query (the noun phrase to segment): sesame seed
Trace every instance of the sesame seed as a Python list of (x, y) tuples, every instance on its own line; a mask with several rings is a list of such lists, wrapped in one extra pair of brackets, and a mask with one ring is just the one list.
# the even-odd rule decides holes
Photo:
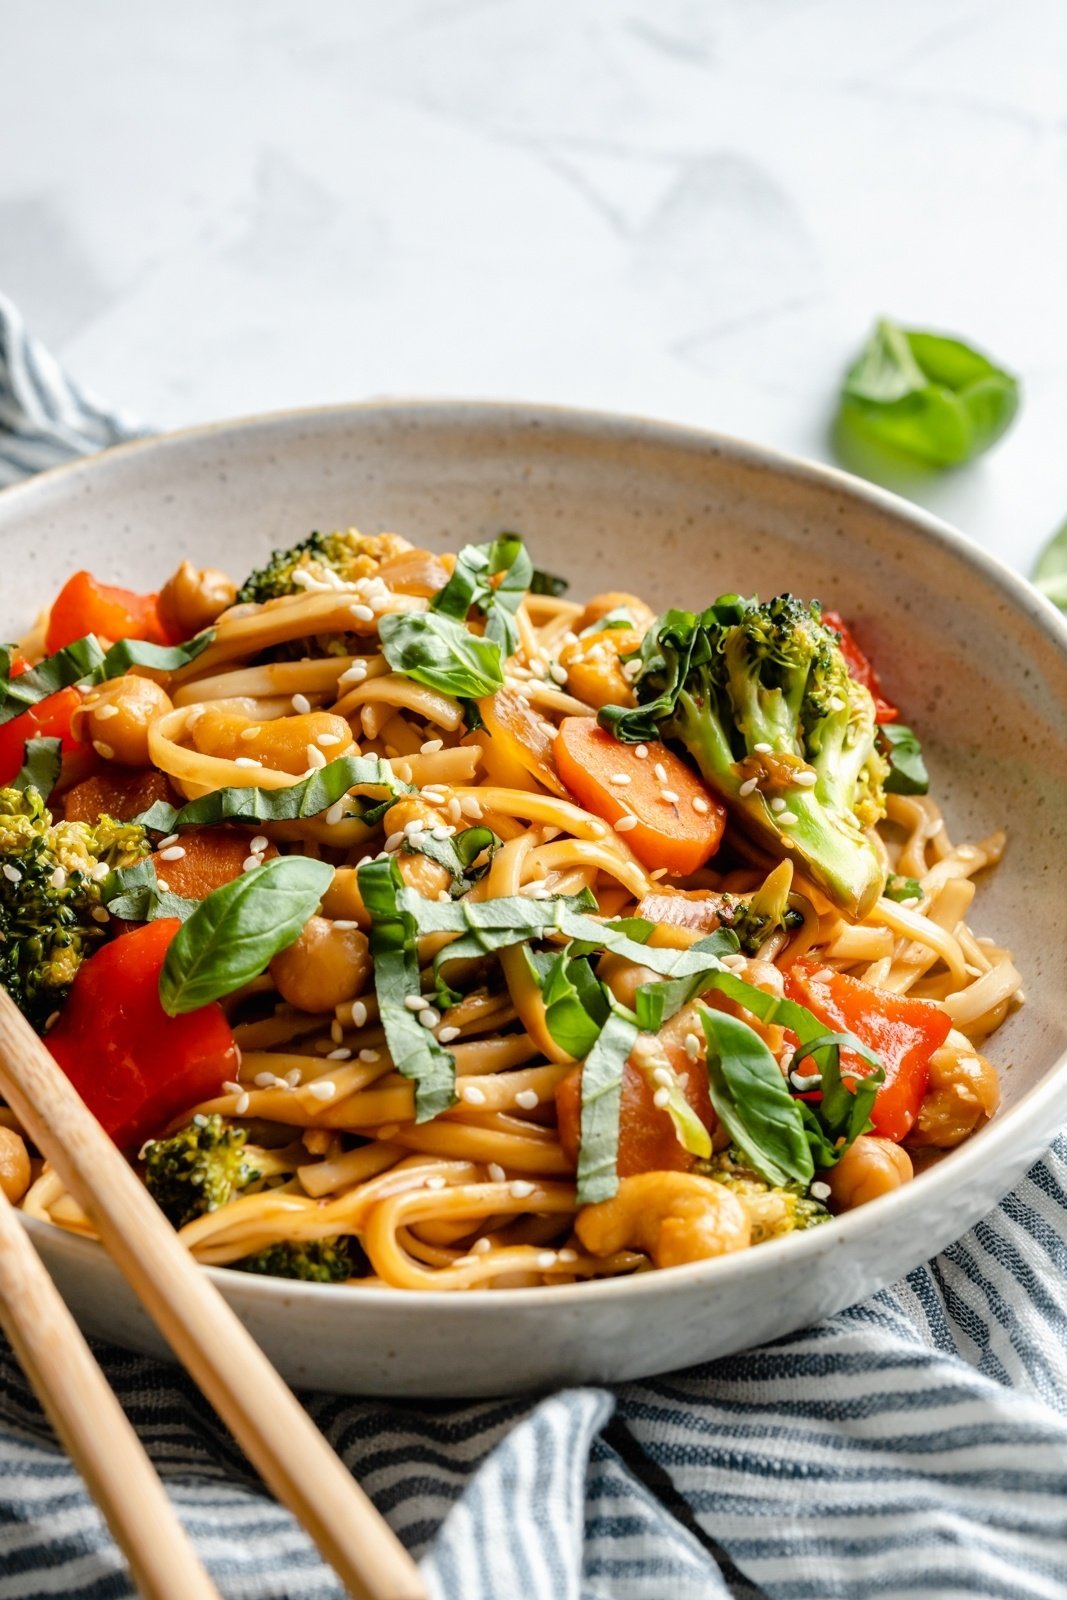
[(258, 759), (244, 756), (239, 756), (235, 758), (234, 764), (240, 767), (249, 768), (258, 768), (262, 766), (262, 762)]
[(660, 791), (660, 797), (665, 803), (677, 805), (680, 798), (677, 792), (670, 789), (665, 788)]
[(524, 1199), (533, 1194), (536, 1186), (533, 1183), (526, 1180), (513, 1180), (509, 1186), (510, 1192), (513, 1198), (520, 1199)]
[(653, 1099), (653, 1103), (656, 1108), (663, 1109), (667, 1107), (670, 1099), (670, 1092), (667, 1088), (661, 1087), (654, 1092)]
[(61, 889), (66, 885), (67, 877), (66, 871), (62, 867), (58, 867), (50, 874), (49, 881), (54, 888)]
[(566, 684), (568, 680), (568, 672), (562, 665), (554, 661), (549, 664), (549, 673), (554, 682), (558, 685), (562, 686)]
[(465, 796), (459, 801), (460, 805), (461, 813), (470, 818), (477, 820), (481, 819), (483, 815), (482, 809), (476, 798), (472, 796)]
[(246, 1114), (250, 1107), (250, 1097), (247, 1091), (241, 1091), (237, 1098), (234, 1107), (234, 1114), (237, 1116), (242, 1116)]
[(427, 1004), (418, 1014), (418, 1020), (420, 1024), (429, 1029), (437, 1027), (441, 1020), (441, 1015), (439, 1011), (431, 1005)]
[(265, 1071), (255, 1075), (254, 1080), (255, 1086), (259, 1088), (268, 1088), (274, 1086), (277, 1082), (275, 1074), (269, 1071)]
[(673, 1078), (672, 1074), (668, 1068), (660, 1066), (654, 1069), (652, 1076), (654, 1081), (658, 1086), (670, 1089), (673, 1085)]
[[(368, 1015), (366, 1004), (361, 1001), (357, 1001), (353, 1004), (352, 1011), (352, 1022), (355, 1027), (361, 1028), (366, 1024)], [(356, 926), (352, 923), (347, 926)]]
[(332, 1099), (336, 1092), (336, 1084), (329, 1080), (317, 1080), (306, 1086), (307, 1092), (314, 1098), (321, 1101), (326, 1101)]
[(438, 785), (426, 784), (421, 791), (422, 798), (428, 803), (435, 806), (444, 805), (447, 797), (445, 791)]
[(331, 1060), (343, 1061), (351, 1058), (352, 1054), (352, 1049), (342, 1046), (327, 1053), (326, 1059)]
[(804, 787), (813, 787), (817, 781), (817, 774), (812, 770), (806, 769), (794, 774), (794, 781), (797, 786)]
[(661, 762), (657, 762), (654, 766), (654, 774), (657, 780), (661, 784), (666, 784), (667, 780), (667, 772), (665, 767)]
[(694, 796), (691, 802), (693, 811), (700, 815), (706, 815), (709, 811), (709, 803), (701, 796)]
[(428, 755), (436, 753), (443, 748), (443, 740), (438, 738), (425, 741), (420, 745), (420, 754)]
[(447, 1025), (439, 1030), (437, 1037), (439, 1041), (444, 1044), (449, 1043), (460, 1035), (461, 1029), (452, 1025)]
[(754, 753), (763, 754), (767, 754), (772, 753), (773, 747), (769, 742), (762, 741), (756, 743), (753, 747)]
[(560, 1264), (571, 1264), (577, 1262), (579, 1258), (577, 1251), (569, 1247), (563, 1247), (557, 1253), (557, 1259)]
[(555, 1252), (551, 1251), (543, 1251), (538, 1254), (537, 1259), (537, 1267), (543, 1271), (548, 1271), (555, 1267), (557, 1263), (557, 1257)]
[(408, 838), (413, 838), (425, 831), (426, 825), (424, 821), (418, 817), (405, 824), (403, 831)]
[(668, 869), (664, 866), (651, 871), (648, 876), (653, 880), (659, 881), (668, 875)]
[(484, 1091), (476, 1085), (468, 1085), (463, 1088), (461, 1098), (465, 1103), (475, 1105), (484, 1105), (486, 1102), (486, 1097)]
[(453, 797), (448, 800), (447, 813), (451, 822), (457, 825), (463, 814), (461, 803), (458, 798)]
[(631, 776), (622, 772), (611, 774), (609, 781), (612, 785), (621, 787), (629, 785), (632, 781)]
[(780, 813), (786, 809), (786, 801), (779, 796), (774, 796), (770, 802), (770, 807), (773, 812)]
[(638, 659), (626, 662), (622, 666), (622, 671), (625, 677), (632, 681), (639, 675), (642, 669), (642, 662)]
[(114, 749), (109, 745), (99, 740), (93, 740), (92, 745), (93, 749), (102, 759), (109, 760), (114, 758)]
[(294, 693), (291, 698), (291, 703), (293, 710), (299, 714), (308, 714), (311, 710), (311, 704), (307, 697), (301, 693)]
[(110, 719), (118, 715), (118, 707), (112, 704), (106, 704), (92, 707), (92, 714), (97, 721)]
[(799, 820), (797, 814), (789, 809), (784, 809), (778, 813), (778, 820), (783, 824), (789, 825), (795, 823)]
[(443, 1190), (446, 1186), (446, 1180), (443, 1176), (434, 1174), (428, 1177), (424, 1181), (424, 1185), (427, 1189), (436, 1190)]
[(373, 609), (367, 605), (358, 603), (351, 605), (350, 609), (351, 615), (357, 620), (367, 622), (373, 621), (375, 616)]
[(225, 1080), (222, 1085), (222, 1089), (227, 1093), (233, 1095), (238, 1095), (243, 1092), (241, 1084), (231, 1080)]
[(496, 1182), (504, 1182), (506, 1175), (504, 1168), (496, 1163), (491, 1162), (487, 1164), (487, 1174), (491, 1181)]
[(92, 881), (99, 883), (104, 881), (109, 875), (111, 869), (106, 861), (97, 861), (90, 870), (89, 875)]
[(326, 766), (326, 758), (321, 749), (319, 749), (317, 745), (311, 744), (306, 745), (306, 755), (310, 769), (320, 769)]
[(91, 914), (93, 919), (97, 922), (102, 924), (107, 923), (110, 919), (109, 913), (105, 907), (99, 905), (94, 907)]
[(185, 848), (180, 845), (174, 845), (158, 852), (160, 859), (168, 862), (182, 859), (186, 854)]
[(444, 824), (433, 827), (430, 831), (430, 835), (435, 841), (442, 842), (450, 838), (455, 834), (456, 830), (453, 826)]
[(824, 1200), (829, 1198), (831, 1193), (831, 1187), (826, 1183), (818, 1180), (810, 1185), (810, 1193), (812, 1197), (818, 1200)]
[(757, 787), (758, 779), (754, 776), (745, 780), (739, 787), (738, 792), (740, 796), (747, 797), (753, 793)]
[(695, 1060), (699, 1057), (701, 1048), (700, 1040), (696, 1034), (692, 1032), (688, 1032), (685, 1036), (684, 1041), (684, 1047), (688, 1056), (691, 1060)]
[(356, 661), (338, 677), (338, 687), (345, 687), (357, 685), (367, 678), (367, 667), (363, 661)]
[(239, 737), (243, 741), (250, 741), (258, 736), (262, 730), (260, 725), (251, 725), (241, 730)]
[(170, 891), (170, 886), (169, 882), (157, 874), (157, 886), (160, 891), (166, 893)]
[(283, 1082), (288, 1089), (295, 1089), (301, 1085), (303, 1076), (302, 1069), (298, 1068), (292, 1068), (285, 1074)]
[(624, 833), (633, 830), (637, 825), (637, 818), (633, 815), (628, 814), (622, 816), (615, 821), (614, 825), (614, 830), (618, 833)]
[(328, 732), (324, 732), (317, 735), (315, 741), (317, 745), (324, 748), (328, 748), (337, 745), (341, 743), (341, 736), (337, 734)]
[(472, 1253), (480, 1255), (489, 1252), (492, 1248), (492, 1243), (487, 1237), (481, 1237), (474, 1242), (471, 1247)]
[(373, 1064), (379, 1061), (381, 1053), (377, 1049), (365, 1047), (358, 1052), (358, 1059), (362, 1062), (368, 1064)]
[(515, 1097), (515, 1104), (524, 1110), (533, 1110), (539, 1105), (539, 1095), (534, 1089), (526, 1089), (517, 1093)]
[(248, 855), (244, 860), (242, 864), (242, 872), (249, 872), (263, 865), (262, 856), (253, 853)]
[(175, 832), (168, 835), (164, 838), (160, 840), (157, 846), (157, 850), (162, 850), (178, 842), (179, 838), (179, 834)]
[(336, 826), (344, 819), (345, 813), (345, 801), (343, 797), (329, 807), (325, 813), (325, 820), (328, 826)]
[(639, 744), (634, 748), (634, 753), (637, 759), (646, 760), (649, 754), (647, 745), (643, 744)]
[(389, 835), (385, 841), (385, 853), (390, 854), (398, 850), (403, 841), (405, 836), (402, 831), (398, 831)]
[(404, 1004), (407, 1009), (413, 1012), (419, 1012), (430, 1006), (431, 1003), (427, 997), (421, 994), (411, 994), (404, 997)]

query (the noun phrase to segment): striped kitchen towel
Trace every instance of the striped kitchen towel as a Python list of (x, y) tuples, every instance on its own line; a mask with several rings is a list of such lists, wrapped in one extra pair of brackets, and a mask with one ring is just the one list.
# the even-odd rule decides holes
[[(851, 1600), (952, 1596), (1055, 1600), (1067, 1595), (1067, 1144), (1062, 1136), (1024, 1182), (967, 1237), (897, 1286), (815, 1328), (759, 1350), (611, 1392), (585, 1387), (537, 1401), (404, 1403), (310, 1396), (307, 1407), (408, 1546), (420, 1556), (437, 1600)], [(268, 1496), (197, 1391), (174, 1369), (111, 1348), (97, 1351), (227, 1600), (337, 1600), (338, 1587), (299, 1528)], [(119, 1600), (133, 1592), (98, 1514), (55, 1441), (9, 1352), (0, 1348), (0, 1600), (50, 1596)], [(87, 398), (25, 334), (15, 309), (0, 298), (0, 484), (140, 431)]]

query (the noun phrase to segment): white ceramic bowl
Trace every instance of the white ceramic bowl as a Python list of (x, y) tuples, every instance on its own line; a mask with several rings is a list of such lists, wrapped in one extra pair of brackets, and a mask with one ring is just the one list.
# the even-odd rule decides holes
[[(397, 403), (288, 414), (202, 428), (129, 446), (56, 471), (0, 495), (0, 535), (4, 557), (0, 637), (17, 635), (73, 568), (88, 566), (106, 580), (154, 588), (184, 554), (241, 575), (274, 546), (329, 527), (391, 528), (442, 549), (507, 528), (522, 532), (540, 565), (571, 576), (576, 594), (626, 586), (656, 602), (699, 606), (722, 590), (813, 594), (857, 621), (894, 695), (922, 734), (936, 791), (954, 835), (978, 837), (1005, 823), (1011, 831), (1006, 861), (981, 887), (974, 923), (1012, 946), (1030, 998), (991, 1046), (1002, 1072), (1004, 1107), (990, 1126), (904, 1190), (822, 1227), (723, 1260), (629, 1279), (547, 1289), (422, 1295), (297, 1284), (214, 1270), (213, 1279), (290, 1382), (308, 1388), (413, 1396), (487, 1395), (580, 1380), (618, 1380), (681, 1366), (784, 1335), (886, 1285), (956, 1238), (990, 1209), (1051, 1141), (1067, 1088), (1067, 1013), (1062, 1002), (1067, 946), (1060, 877), (1067, 827), (1067, 625), (1042, 598), (952, 530), (898, 499), (845, 476), (719, 437), (639, 420), (513, 405)], [(31, 1222), (34, 1239), (86, 1329), (139, 1350), (163, 1351), (155, 1332), (98, 1246)]]

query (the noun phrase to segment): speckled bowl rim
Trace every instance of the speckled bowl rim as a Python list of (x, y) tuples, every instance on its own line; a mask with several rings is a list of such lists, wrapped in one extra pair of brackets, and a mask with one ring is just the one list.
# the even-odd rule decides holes
[[(287, 409), (212, 422), (140, 438), (64, 464), (0, 491), (0, 511), (51, 490), (57, 482), (99, 475), (135, 452), (160, 453), (199, 440), (291, 425), (313, 430), (317, 420), (368, 419), (379, 413), (431, 423), (435, 416), (451, 423), (545, 426), (600, 440), (632, 440), (691, 453), (707, 451), (750, 468), (839, 493), (908, 524), (986, 580), (998, 586), (1017, 612), (1067, 659), (1067, 618), (1022, 577), (943, 520), (897, 495), (836, 468), (710, 430), (622, 413), (502, 400), (400, 398)], [(754, 1274), (772, 1273), (783, 1250), (798, 1267), (805, 1256), (812, 1261), (865, 1235), (905, 1224), (948, 1196), (980, 1167), (996, 1169), (996, 1156), (1037, 1136), (1032, 1148), (1047, 1148), (1063, 1124), (1062, 1107), (1067, 1089), (1067, 1049), (1018, 1103), (937, 1163), (916, 1182), (809, 1231), (785, 1236), (731, 1256), (669, 1269), (670, 1290), (703, 1284), (743, 1282)], [(242, 1300), (246, 1305), (351, 1300), (354, 1312), (367, 1296), (375, 1303), (440, 1317), (468, 1312), (472, 1305), (498, 1309), (590, 1304), (623, 1306), (666, 1288), (662, 1270), (628, 1276), (510, 1290), (414, 1291), (374, 1285), (362, 1289), (241, 1275)], [(19, 1212), (30, 1233), (46, 1238), (61, 1231), (71, 1252), (89, 1264), (100, 1258), (101, 1246)], [(234, 1286), (233, 1269), (209, 1266), (204, 1269), (220, 1289)], [(990, 1194), (990, 1210), (1003, 1195)]]

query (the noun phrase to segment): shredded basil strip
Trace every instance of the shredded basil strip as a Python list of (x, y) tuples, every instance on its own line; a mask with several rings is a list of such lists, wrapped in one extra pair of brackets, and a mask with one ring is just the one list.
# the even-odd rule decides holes
[(534, 595), (558, 598), (566, 594), (570, 586), (569, 580), (541, 569), (535, 568), (531, 575), (529, 586), (529, 592)]
[(611, 1198), (618, 1190), (617, 1162), (622, 1078), (625, 1065), (640, 1035), (637, 1024), (614, 1004), (609, 1015), (583, 1065), (581, 1080), (580, 1144), (577, 1173), (577, 1200), (579, 1205), (593, 1204)]
[(905, 794), (924, 794), (928, 792), (929, 780), (920, 742), (912, 729), (898, 723), (886, 723), (879, 726), (879, 741), (882, 752), (889, 764), (889, 771), (883, 782), (886, 792)]
[(519, 535), (504, 532), (489, 544), (465, 546), (458, 554), (454, 571), (447, 584), (431, 601), (431, 610), (464, 622), (473, 606), (481, 611), (486, 620), (485, 637), (499, 644), (505, 657), (514, 653), (519, 643), (514, 616), (530, 586), (533, 573), (532, 564)]
[(96, 637), (91, 634), (64, 647), (16, 677), (10, 677), (11, 651), (6, 649), (0, 667), (0, 726), (63, 688), (88, 682), (97, 683), (122, 675), (134, 664), (162, 671), (174, 671), (194, 660), (215, 637), (210, 629), (182, 646), (166, 647), (140, 640), (120, 640), (104, 651)]
[(278, 857), (246, 873), (209, 894), (183, 924), (170, 945), (159, 980), (159, 995), (164, 1010), (170, 1015), (182, 1014), (229, 994), (260, 974), (275, 955), (293, 943), (315, 911), (332, 878), (333, 868), (324, 862), (296, 855)]
[[(488, 870), (492, 857), (501, 844), (500, 838), (487, 827), (467, 828), (447, 839), (436, 839), (430, 830), (406, 837), (403, 846), (405, 853), (420, 854), (446, 869), (451, 879), (451, 893), (454, 897), (466, 893)], [(487, 854), (488, 860), (478, 867), (473, 864), (482, 853)]]
[(418, 924), (403, 899), (403, 881), (394, 860), (378, 860), (361, 865), (357, 870), (360, 893), (371, 918), (370, 946), (380, 1017), (395, 1070), (414, 1083), (416, 1123), (428, 1121), (455, 1103), (455, 1060), (404, 1001), (421, 993), (417, 950)]
[(11, 780), (10, 787), (22, 791), (35, 788), (43, 801), (47, 801), (59, 777), (62, 758), (62, 739), (55, 737), (38, 737), (25, 741), (23, 766), (15, 777)]
[(185, 922), (201, 903), (160, 888), (154, 862), (146, 858), (130, 866), (112, 870), (101, 886), (101, 900), (112, 916), (131, 922), (143, 923), (163, 918), (176, 918)]
[(806, 1186), (814, 1176), (815, 1166), (802, 1115), (771, 1052), (749, 1026), (733, 1016), (701, 1006), (700, 1013), (706, 1039), (709, 1092), (716, 1114), (749, 1164), (775, 1188), (794, 1182)]
[(476, 700), (494, 693), (504, 686), (503, 655), (496, 641), (474, 635), (464, 624), (439, 613), (428, 611), (385, 614), (379, 620), (379, 635), (383, 653), (393, 670), (451, 697)]
[(890, 873), (884, 892), (885, 897), (895, 902), (900, 903), (923, 898), (922, 886), (918, 880)]
[(611, 997), (595, 976), (587, 959), (583, 957), (571, 958), (565, 950), (539, 959), (526, 950), (527, 959), (539, 981), (546, 1012), (546, 1025), (556, 1044), (574, 1060), (583, 1060), (593, 1047), (612, 1009)]
[(385, 788), (388, 796), (352, 815), (369, 828), (376, 824), (398, 795), (416, 793), (414, 786), (397, 778), (388, 762), (375, 757), (347, 756), (338, 758), (292, 785), (277, 789), (237, 786), (218, 789), (177, 809), (159, 800), (133, 820), (150, 829), (167, 833), (187, 827), (209, 825), (232, 821), (270, 822), (298, 820), (319, 815), (356, 787)]

